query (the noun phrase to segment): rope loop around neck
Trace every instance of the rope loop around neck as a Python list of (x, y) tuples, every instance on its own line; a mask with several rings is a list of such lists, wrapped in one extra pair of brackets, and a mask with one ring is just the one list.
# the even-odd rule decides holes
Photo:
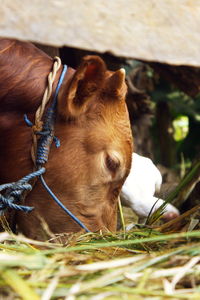
[(42, 102), (38, 109), (37, 110), (35, 116), (35, 124), (33, 129), (37, 131), (41, 131), (42, 130), (42, 126), (43, 124), (42, 119), (44, 112), (45, 108), (51, 97), (52, 93), (52, 89), (54, 81), (56, 77), (57, 72), (59, 69), (61, 65), (61, 61), (59, 57), (56, 56), (54, 59), (53, 70), (49, 73), (48, 78), (48, 84), (44, 92)]
[(57, 72), (60, 68), (61, 64), (61, 62), (60, 58), (56, 56), (54, 59), (54, 62), (52, 71), (49, 73), (48, 78), (48, 83), (43, 95), (42, 102), (38, 109), (37, 110), (35, 116), (35, 123), (32, 127), (32, 134), (33, 144), (31, 150), (31, 155), (34, 165), (36, 165), (37, 147), (38, 134), (37, 136), (36, 133), (41, 132), (43, 128), (43, 122), (42, 120), (46, 105), (47, 105), (52, 95), (52, 89), (54, 81), (56, 77)]

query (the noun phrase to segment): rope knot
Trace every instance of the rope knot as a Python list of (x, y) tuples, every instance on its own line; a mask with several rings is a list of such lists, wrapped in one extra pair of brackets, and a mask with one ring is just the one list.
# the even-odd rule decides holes
[(32, 126), (33, 133), (36, 134), (39, 132), (41, 132), (43, 128), (43, 122), (41, 121), (37, 121), (37, 123), (36, 124)]
[(17, 204), (16, 203), (20, 202), (22, 197), (23, 197), (23, 192), (32, 190), (32, 185), (28, 183), (28, 181), (33, 179), (38, 176), (42, 175), (45, 171), (45, 168), (42, 168), (34, 172), (27, 175), (21, 179), (19, 181), (0, 185), (0, 215), (4, 214), (7, 209), (12, 209), (25, 212), (29, 212), (33, 210), (35, 208), (31, 207)]

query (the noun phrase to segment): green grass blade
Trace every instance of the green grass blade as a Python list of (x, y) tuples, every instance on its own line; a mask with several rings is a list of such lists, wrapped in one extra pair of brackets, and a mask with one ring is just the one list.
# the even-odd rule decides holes
[(39, 296), (35, 293), (33, 289), (31, 289), (27, 282), (20, 277), (19, 277), (17, 273), (13, 270), (12, 271), (8, 269), (8, 270), (3, 271), (1, 274), (1, 276), (8, 285), (24, 300), (40, 300)]
[(88, 241), (86, 245), (74, 246), (75, 247), (62, 248), (51, 250), (44, 250), (43, 254), (49, 254), (59, 252), (57, 253), (68, 252), (90, 250), (103, 248), (114, 247), (122, 247), (134, 245), (143, 243), (148, 243), (159, 242), (177, 239), (181, 239), (196, 238), (200, 239), (200, 231), (193, 231), (191, 232), (185, 232), (169, 234), (163, 234), (158, 236), (143, 238), (136, 239), (122, 240), (107, 242), (100, 242), (102, 243), (95, 242), (94, 244), (90, 244)]

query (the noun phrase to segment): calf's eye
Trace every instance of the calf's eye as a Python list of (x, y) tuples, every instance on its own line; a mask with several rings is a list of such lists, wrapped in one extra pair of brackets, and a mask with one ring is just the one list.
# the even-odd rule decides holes
[(120, 165), (120, 164), (119, 160), (115, 159), (114, 160), (111, 156), (107, 155), (106, 158), (106, 165), (109, 170), (114, 173), (117, 171)]

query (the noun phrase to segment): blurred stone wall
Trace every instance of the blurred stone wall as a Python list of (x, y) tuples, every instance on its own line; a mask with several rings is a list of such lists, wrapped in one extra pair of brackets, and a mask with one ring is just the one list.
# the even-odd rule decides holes
[(200, 1), (196, 0), (126, 0), (38, 0), (32, 1), (28, 0), (2, 0), (0, 14), (0, 36), (13, 37), (24, 40), (28, 40), (52, 46), (69, 46), (82, 49), (98, 51), (102, 53), (106, 51), (118, 56), (140, 59), (150, 61), (163, 62), (176, 65), (183, 65), (200, 66)]

